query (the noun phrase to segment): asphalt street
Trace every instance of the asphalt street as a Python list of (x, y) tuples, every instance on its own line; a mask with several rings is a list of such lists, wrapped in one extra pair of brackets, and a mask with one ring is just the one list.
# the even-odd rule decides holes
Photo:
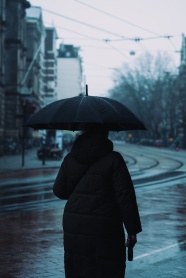
[[(0, 232), (1, 260), (0, 277), (4, 278), (41, 277), (52, 277), (61, 278), (65, 277), (64, 273), (63, 252), (62, 213), (66, 202), (54, 198), (52, 191), (52, 185), (62, 160), (45, 161), (45, 165), (37, 159), (36, 150), (28, 150), (25, 155), (25, 164), (23, 168), (21, 155), (0, 157), (0, 168), (1, 210), (0, 215), (1, 227)], [(115, 148), (122, 153), (126, 161), (133, 180), (136, 192), (143, 230), (138, 236), (138, 242), (134, 250), (134, 258), (133, 262), (127, 262), (126, 277), (149, 277), (185, 277), (186, 269), (186, 236), (185, 232), (186, 198), (186, 150), (179, 151), (123, 144), (115, 144)]]

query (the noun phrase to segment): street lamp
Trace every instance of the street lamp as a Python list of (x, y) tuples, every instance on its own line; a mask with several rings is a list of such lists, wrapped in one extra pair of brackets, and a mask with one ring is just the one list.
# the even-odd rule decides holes
[(21, 97), (21, 102), (22, 112), (21, 114), (17, 114), (16, 117), (16, 118), (21, 119), (22, 128), (21, 129), (22, 149), (21, 158), (22, 156), (22, 167), (24, 167), (25, 162), (24, 158), (25, 154), (25, 128), (23, 125), (25, 121), (26, 109), (26, 103), (25, 99), (22, 99)]
[(27, 101), (23, 100), (22, 107), (23, 112), (22, 123), (22, 167), (24, 167), (24, 165), (25, 159), (24, 161), (25, 155), (25, 136), (26, 138), (25, 133), (25, 127), (23, 125), (25, 120), (26, 108), (26, 102)]

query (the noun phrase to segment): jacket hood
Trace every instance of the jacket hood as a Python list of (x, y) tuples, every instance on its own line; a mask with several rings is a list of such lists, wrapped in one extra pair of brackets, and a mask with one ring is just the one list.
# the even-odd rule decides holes
[(75, 160), (83, 164), (90, 164), (102, 157), (113, 150), (113, 144), (105, 135), (101, 134), (88, 133), (84, 133), (77, 138), (73, 145), (70, 153)]

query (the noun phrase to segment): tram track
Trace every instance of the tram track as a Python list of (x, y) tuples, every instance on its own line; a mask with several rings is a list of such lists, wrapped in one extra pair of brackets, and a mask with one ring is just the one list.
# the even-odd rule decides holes
[[(145, 167), (140, 166), (141, 171), (142, 170), (146, 170), (156, 167), (159, 163), (160, 162), (156, 159), (145, 156), (146, 160), (147, 161), (148, 159), (148, 162), (145, 163), (149, 165)], [(129, 154), (122, 152), (124, 151), (120, 151), (120, 152), (124, 159), (124, 161), (126, 157), (127, 157), (131, 158), (129, 159), (134, 161), (136, 162), (132, 163), (131, 162), (127, 163), (127, 165), (128, 167), (140, 165), (140, 159), (139, 158), (141, 158), (141, 157), (138, 158), (138, 159), (133, 157), (133, 156), (130, 155), (130, 156), (127, 155)]]
[[(136, 162), (132, 164), (130, 163), (128, 164), (129, 168), (132, 166), (138, 166), (139, 170), (144, 171), (154, 168), (158, 166), (160, 170), (162, 168), (169, 171), (175, 171), (181, 168), (184, 164), (184, 162), (180, 160), (173, 158), (172, 157), (172, 153), (171, 156), (168, 156), (164, 154), (159, 153), (159, 151), (156, 151), (156, 158), (154, 158), (154, 153), (145, 148), (143, 148), (143, 152), (142, 154), (141, 147), (140, 145), (139, 150), (138, 150), (131, 148), (130, 149), (130, 159), (136, 160), (134, 161)], [(128, 157), (128, 152), (127, 152), (122, 149), (124, 148), (119, 145), (119, 148), (117, 145), (116, 150), (117, 150), (121, 153), (125, 160), (125, 157)], [(146, 165), (144, 167), (141, 160), (145, 161), (144, 160), (145, 157), (146, 161)], [(171, 163), (171, 168), (170, 166)], [(167, 167), (168, 165), (168, 169)]]
[[(116, 149), (121, 153), (127, 163), (136, 191), (151, 190), (159, 188), (163, 186), (179, 184), (186, 181), (186, 156), (173, 157), (173, 152), (163, 152), (160, 150), (155, 150), (128, 145), (126, 146), (116, 145)], [(26, 181), (20, 179), (19, 182), (9, 183), (2, 183), (0, 187), (1, 189), (1, 210), (0, 215), (6, 214), (11, 212), (34, 210), (39, 208), (44, 209), (59, 206), (59, 204), (64, 205), (66, 201), (60, 202), (53, 196), (52, 188), (55, 177), (54, 175), (42, 180), (35, 178)]]
[[(130, 153), (130, 158), (135, 157), (136, 163), (132, 165), (130, 163), (128, 166), (135, 188), (136, 189), (148, 188), (150, 190), (164, 186), (178, 184), (186, 181), (186, 156), (181, 155), (175, 158), (176, 153), (170, 151), (158, 149), (148, 148), (141, 146), (135, 146), (127, 145), (127, 147), (119, 145), (116, 145), (116, 149), (125, 157)], [(147, 161), (144, 167), (143, 165), (143, 160)], [(135, 171), (133, 170), (135, 166)], [(156, 155), (156, 158), (153, 157)]]

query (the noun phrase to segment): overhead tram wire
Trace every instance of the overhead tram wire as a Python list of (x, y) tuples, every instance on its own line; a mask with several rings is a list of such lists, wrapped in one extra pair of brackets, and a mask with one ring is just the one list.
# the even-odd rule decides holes
[[(163, 36), (149, 37), (145, 38), (139, 37), (129, 38), (113, 39), (100, 39), (92, 37), (88, 35), (71, 30), (70, 29), (55, 25), (55, 27), (60, 29), (65, 30), (72, 33), (85, 37), (88, 39), (89, 39), (102, 42), (103, 41), (107, 40), (109, 42), (120, 42), (124, 40), (126, 41), (130, 41), (130, 40), (132, 41), (141, 40), (145, 41), (143, 40), (150, 40), (163, 39), (161, 38), (165, 39), (169, 39), (170, 42), (176, 51), (177, 51), (177, 49), (176, 47), (170, 39), (176, 37), (181, 37), (177, 35), (176, 36), (170, 35)], [(47, 23), (45, 24), (50, 25), (49, 23), (45, 22), (43, 23)]]
[[(133, 41), (131, 40), (136, 41), (137, 39), (140, 40), (152, 40), (166, 38), (161, 36), (156, 36), (154, 37), (148, 37), (144, 38), (140, 37), (136, 37), (124, 39), (112, 39), (109, 41), (116, 42), (120, 42), (124, 40), (129, 40)], [(171, 37), (173, 37), (172, 35)]]
[[(117, 40), (111, 39), (106, 39), (106, 40), (111, 42), (112, 41), (131, 40), (137, 41), (136, 40), (136, 38), (131, 38), (125, 37), (122, 35), (117, 34), (101, 28), (96, 27), (96, 26), (85, 23), (78, 20), (74, 19), (71, 18), (55, 12), (47, 10), (47, 9), (42, 8), (43, 10), (47, 12), (55, 15), (61, 17), (63, 17), (69, 20), (74, 21), (78, 23), (89, 27), (92, 28), (99, 30), (99, 31), (108, 33), (113, 35), (118, 36), (121, 38)], [(170, 41), (170, 37), (171, 38), (176, 36), (168, 35), (165, 36), (159, 35), (157, 37), (143, 38), (139, 38), (142, 40), (159, 39), (163, 38), (168, 39), (171, 44), (174, 48), (174, 50), (178, 51), (177, 50), (176, 46), (174, 45), (172, 41)], [(93, 40), (101, 41), (105, 41), (105, 39), (99, 39), (91, 37), (87, 35), (70, 30), (66, 28), (60, 27), (59, 26), (57, 27), (65, 30), (66, 29), (67, 31), (75, 33)], [(123, 21), (124, 21), (123, 19), (119, 18), (117, 18)], [(139, 26), (138, 26), (141, 30), (143, 28)], [(157, 35), (156, 33), (149, 31), (149, 32), (153, 33)], [(105, 12), (101, 11), (99, 12), (103, 12), (103, 13)], [(78, 1), (76, 2), (81, 2), (79, 1), (77, 0)], [(83, 3), (86, 5), (88, 4)], [(110, 13), (109, 15), (111, 16)], [(146, 30), (147, 32), (147, 29)]]
[[(55, 26), (55, 27), (72, 33), (79, 35), (88, 39), (89, 39), (102, 42), (103, 41), (107, 40), (109, 42), (120, 42), (125, 40), (126, 41), (136, 41), (137, 39), (140, 40), (152, 40), (161, 39), (163, 38), (168, 39), (170, 40), (171, 38), (178, 37), (178, 34), (177, 36), (169, 35), (169, 36), (167, 35), (163, 37), (161, 36), (150, 37), (144, 38), (140, 37), (128, 38), (112, 39), (100, 39), (93, 37), (90, 36), (76, 31), (56, 25)], [(46, 22), (44, 22), (45, 24), (50, 25), (50, 23)], [(174, 44), (175, 49), (176, 51), (176, 48)]]
[[(95, 38), (88, 35), (84, 34), (71, 30), (70, 29), (55, 25), (55, 27), (69, 32), (79, 35), (88, 39), (95, 40), (96, 41), (100, 41), (101, 43), (102, 39)], [(50, 24), (46, 22), (45, 22), (43, 23)], [(59, 38), (60, 37), (56, 38), (59, 39)]]
[(155, 32), (143, 27), (126, 20), (120, 17), (114, 15), (102, 10), (95, 7), (91, 5), (85, 3), (79, 0), (72, 0), (80, 4), (90, 8), (97, 11), (110, 17), (123, 22), (130, 25), (142, 30), (158, 36), (157, 38), (164, 38), (169, 39), (170, 45), (171, 43), (173, 47), (177, 52), (177, 48), (176, 47), (170, 38), (174, 37), (172, 36), (167, 36), (161, 35)]
[[(76, 32), (69, 29), (58, 26), (55, 27), (66, 30), (70, 32), (78, 34), (85, 37), (89, 39), (95, 40), (101, 42), (107, 42), (107, 45), (109, 45), (109, 47), (113, 49), (129, 60), (131, 60), (126, 56), (128, 55), (126, 55), (118, 49), (117, 48), (112, 46), (113, 45), (108, 44), (109, 40), (110, 41), (112, 40), (102, 39), (98, 39), (91, 37), (87, 35), (85, 35), (81, 33)], [(56, 39), (64, 39), (63, 37), (59, 37)]]
[[(93, 28), (100, 29), (100, 30), (105, 32), (110, 33), (113, 35), (114, 34), (117, 36), (124, 38), (123, 36), (116, 34), (112, 32), (106, 31), (108, 30), (98, 28), (92, 25), (90, 25), (82, 22), (78, 20), (73, 19), (57, 13), (55, 12), (44, 9), (43, 10), (49, 13), (51, 13), (58, 16), (63, 17), (70, 20), (77, 22), (84, 25), (84, 23), (87, 27), (87, 24), (90, 28), (90, 26)], [(105, 39), (103, 39), (102, 42), (105, 42), (113, 49), (129, 60), (130, 60), (127, 55), (126, 55), (122, 52), (116, 48), (109, 44), (108, 44), (109, 40)], [(129, 39), (131, 38), (127, 38), (125, 39)]]
[(128, 59), (130, 61), (129, 57), (126, 55), (121, 51), (110, 44), (108, 40), (105, 40), (105, 42), (108, 46), (116, 51), (124, 57)]
[[(69, 29), (58, 26), (55, 27), (66, 30), (70, 32), (75, 33), (88, 38), (89, 39), (95, 40), (100, 42), (104, 42), (105, 43), (106, 41), (108, 46), (109, 45), (109, 47), (113, 49), (129, 60), (130, 60), (127, 55), (126, 55), (121, 51), (115, 47), (111, 46), (113, 45), (108, 44), (109, 40), (110, 41), (112, 40), (102, 39), (98, 39), (91, 37), (87, 35), (85, 35), (81, 33), (76, 32)], [(64, 39), (63, 37), (59, 37), (56, 39)]]
[(168, 35), (164, 37), (167, 38), (170, 43), (174, 49), (176, 52), (177, 50), (177, 49), (175, 45), (174, 44), (171, 39), (173, 36), (171, 36)]
[(140, 42), (144, 39), (136, 37), (134, 40), (134, 43), (135, 41), (137, 45), (144, 51), (146, 51), (145, 47), (144, 46), (144, 45)]
[[(177, 35), (175, 36), (169, 35), (165, 35), (163, 36), (154, 37), (144, 38), (139, 37), (124, 39), (125, 41), (128, 40), (134, 41), (138, 43), (140, 43), (141, 49), (142, 47), (144, 51), (145, 49), (145, 48), (141, 42), (143, 39), (143, 41), (147, 40), (160, 39), (166, 39), (167, 41), (167, 38), (174, 49), (174, 51), (178, 52), (177, 48), (174, 43), (173, 43), (171, 39), (175, 37), (179, 37)], [(112, 42), (120, 42), (124, 40), (122, 39), (112, 39), (108, 41)]]
[[(111, 42), (119, 42), (124, 40), (122, 39), (100, 39), (93, 37), (90, 36), (85, 34), (74, 31), (70, 29), (55, 25), (55, 27), (72, 33), (79, 35), (86, 38), (90, 40), (92, 40), (100, 42), (106, 42), (104, 41)], [(163, 38), (159, 36), (157, 37), (139, 38), (138, 37), (134, 38), (123, 39), (127, 41), (128, 40), (135, 41), (136, 43), (136, 40), (150, 40), (157, 39), (161, 39)], [(108, 49), (108, 47), (102, 47), (94, 46), (90, 45), (85, 47), (97, 48), (101, 48)], [(170, 42), (174, 48), (175, 51), (177, 51), (177, 49), (175, 45), (169, 40), (170, 41)], [(171, 38), (178, 37), (179, 37), (177, 34), (176, 36), (169, 36), (169, 39)], [(79, 40), (81, 39), (83, 40), (85, 38), (73, 38), (73, 40), (75, 39)], [(57, 37), (57, 39), (64, 39), (64, 37)], [(49, 25), (51, 24), (47, 22), (43, 22), (47, 25)], [(168, 39), (168, 36), (163, 37), (166, 39)], [(142, 49), (144, 50), (144, 46)], [(154, 51), (158, 51), (160, 50), (156, 50)], [(118, 51), (120, 51), (119, 48)], [(151, 51), (153, 50), (148, 50)]]
[[(62, 17), (67, 19), (78, 23), (86, 26), (87, 27), (93, 28), (99, 30), (99, 31), (108, 33), (113, 35), (116, 36), (120, 37), (120, 40), (131, 40), (138, 41), (146, 39), (144, 38), (129, 38), (125, 37), (122, 35), (117, 34), (101, 28), (96, 27), (96, 26), (85, 23), (80, 21), (63, 15), (52, 11), (46, 10), (48, 9), (42, 9), (45, 11), (49, 13), (53, 14), (57, 16)], [(130, 59), (122, 52), (118, 49), (107, 43), (113, 41), (109, 39), (96, 39), (91, 37), (87, 35), (80, 34), (81, 33), (76, 32), (77, 33), (80, 35), (85, 36), (90, 39), (98, 40), (99, 41), (106, 42), (107, 44), (108, 45), (123, 56), (127, 57), (128, 61)], [(170, 42), (170, 37), (174, 37), (172, 36), (158, 36), (150, 39), (155, 39), (164, 38), (169, 39)], [(68, 31), (76, 33), (75, 32), (75, 31), (70, 30), (66, 29)], [(142, 45), (139, 46), (143, 47), (143, 50), (145, 50), (144, 46)], [(172, 47), (173, 45), (175, 49), (175, 47), (172, 42)], [(63, 27), (59, 27), (57, 28), (61, 28)], [(149, 39), (151, 38), (146, 38)]]
[[(143, 38), (143, 40), (149, 39), (153, 39), (164, 38), (169, 39), (170, 44), (173, 46), (174, 50), (178, 51), (176, 47), (170, 39), (171, 38), (174, 36), (163, 36), (149, 30), (138, 25), (132, 23), (123, 19), (123, 18), (118, 17), (104, 11), (87, 4), (83, 2), (78, 0), (74, 0), (74, 1), (86, 6), (90, 8), (98, 11), (111, 17), (124, 22), (125, 23), (129, 24), (135, 27), (151, 33), (154, 34), (158, 35), (158, 37), (150, 38)], [(127, 38), (122, 35), (117, 34), (101, 28), (85, 23), (75, 19), (70, 18), (66, 16), (59, 14), (55, 12), (50, 11), (46, 9), (42, 9), (45, 11), (49, 13), (55, 14), (55, 15), (66, 18), (66, 19), (71, 20), (83, 25), (99, 30), (99, 31), (108, 33), (120, 37), (120, 40), (132, 40), (136, 41), (136, 38)], [(90, 39), (101, 41), (100, 39), (96, 39), (85, 35), (79, 34), (86, 37)], [(121, 52), (116, 48), (114, 49), (119, 52)], [(115, 41), (113, 40), (107, 40), (110, 41)], [(124, 55), (122, 52), (120, 54)], [(105, 41), (105, 39), (102, 40)], [(140, 45), (142, 46), (141, 43)], [(113, 46), (112, 48), (114, 48)], [(143, 48), (144, 50), (144, 47)]]
[(157, 33), (143, 27), (128, 21), (123, 19), (123, 18), (116, 16), (107, 12), (97, 8), (91, 5), (90, 5), (78, 0), (72, 0), (79, 3), (90, 8), (95, 10), (108, 16), (123, 22), (130, 25), (142, 30), (148, 32), (152, 34), (157, 35), (162, 37), (161, 35)]
[(116, 32), (112, 32), (107, 30), (93, 25), (80, 21), (76, 19), (71, 18), (67, 16), (57, 13), (53, 11), (48, 10), (44, 8), (42, 8), (42, 10), (51, 14), (54, 14), (55, 15), (66, 19), (77, 23), (93, 29), (95, 29), (101, 32), (108, 33), (108, 34), (116, 36), (116, 37), (125, 38), (127, 38), (123, 36), (123, 35), (115, 33)]
[[(124, 41), (128, 41), (145, 40), (149, 40), (164, 39), (169, 39), (170, 43), (171, 43), (175, 50), (177, 50), (176, 46), (173, 43), (170, 39), (176, 37), (180, 37), (180, 35), (176, 35), (176, 36), (171, 35), (159, 36), (142, 38), (142, 37), (127, 38), (113, 39), (101, 39), (93, 37), (90, 36), (76, 31), (74, 31), (70, 29), (55, 25), (55, 27), (72, 33), (79, 35), (88, 39), (97, 41), (101, 42), (107, 40), (109, 42), (120, 42), (126, 40)], [(50, 25), (50, 23), (46, 22), (44, 22), (45, 24)]]
[[(170, 39), (175, 37), (179, 37), (178, 35), (174, 36), (171, 35), (162, 37), (162, 36), (151, 37), (143, 38), (134, 37), (136, 38), (115, 39), (100, 39), (93, 37), (90, 36), (79, 32), (74, 31), (70, 29), (55, 25), (55, 27), (72, 33), (79, 35), (86, 38), (90, 40), (92, 40), (100, 42), (106, 42), (104, 41), (111, 42), (120, 42), (124, 40), (129, 40), (137, 42), (135, 41), (140, 40), (153, 40), (165, 38), (165, 39), (169, 39), (169, 41), (172, 45), (175, 51), (177, 51), (177, 49), (176, 47)], [(57, 39), (65, 39), (62, 37), (57, 37)], [(48, 22), (44, 22), (45, 24), (50, 25)], [(96, 47), (90, 46), (94, 48), (98, 48), (100, 47)], [(78, 40), (81, 38), (77, 38)], [(82, 39), (84, 39), (83, 37)]]

